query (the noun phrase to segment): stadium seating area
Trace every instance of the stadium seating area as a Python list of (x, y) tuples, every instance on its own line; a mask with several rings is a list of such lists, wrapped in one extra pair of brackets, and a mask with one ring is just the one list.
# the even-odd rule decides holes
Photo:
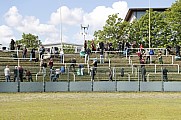
[[(64, 57), (64, 63), (60, 63), (60, 58), (53, 58), (54, 64), (53, 68), (56, 73), (56, 70), (59, 70), (64, 67), (65, 71), (58, 76), (57, 76), (55, 81), (92, 81), (91, 76), (90, 69), (92, 66), (93, 60), (97, 59), (98, 63), (98, 65), (94, 81), (109, 81), (110, 69), (111, 69), (113, 77), (113, 81), (136, 81), (141, 80), (140, 73), (141, 75), (140, 69), (141, 63), (140, 65), (139, 58), (136, 53), (131, 53), (130, 55), (126, 56), (119, 53), (114, 52), (107, 54), (104, 55), (104, 59), (102, 63), (101, 62), (100, 58), (100, 54), (95, 52), (91, 54), (87, 60), (85, 62), (85, 57), (81, 54), (65, 54)], [(29, 61), (29, 50), (28, 52), (27, 59), (22, 59), (22, 54), (20, 50), (17, 57), (16, 54), (18, 53), (15, 51), (7, 51), (3, 50), (1, 51), (0, 52), (0, 80), (1, 82), (5, 82), (4, 71), (5, 66), (8, 65), (10, 66), (11, 74), (11, 81), (13, 81), (13, 70), (15, 66), (22, 66), (24, 70), (30, 70), (32, 74), (33, 82), (39, 82), (44, 81), (49, 82), (47, 81), (52, 81), (51, 76), (53, 75), (48, 66), (47, 65), (46, 72), (47, 73), (43, 73), (40, 69), (41, 69), (40, 65), (40, 61)], [(149, 64), (144, 64), (147, 70), (146, 75), (147, 81), (161, 81), (162, 79), (162, 70), (165, 66), (168, 70), (168, 80), (171, 81), (179, 81), (181, 80), (180, 71), (180, 61), (176, 61), (174, 55), (163, 55), (163, 64), (159, 64), (157, 59), (157, 55), (153, 55), (152, 57), (153, 63)], [(76, 67), (75, 71), (69, 69), (70, 63), (71, 65), (71, 61), (72, 57), (76, 59)], [(80, 68), (79, 70), (79, 65), (83, 65), (83, 73), (82, 75)], [(124, 69), (124, 76), (121, 75), (121, 71), (123, 67)], [(47, 58), (44, 62), (48, 63), (49, 59)], [(24, 76), (24, 82), (28, 81)], [(37, 52), (36, 57), (38, 58), (39, 54)]]

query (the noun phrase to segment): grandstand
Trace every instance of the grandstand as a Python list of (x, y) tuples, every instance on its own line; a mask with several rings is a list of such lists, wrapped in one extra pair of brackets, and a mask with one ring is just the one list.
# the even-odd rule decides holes
[[(53, 58), (54, 63), (53, 70), (60, 70), (61, 66), (65, 68), (65, 72), (60, 74), (54, 82), (51, 78), (52, 74), (48, 66), (46, 69), (46, 72), (41, 71), (40, 61), (29, 61), (29, 51), (26, 59), (22, 59), (22, 52), (19, 50), (17, 58), (13, 55), (18, 53), (15, 51), (0, 50), (0, 56), (0, 92), (14, 92), (49, 91), (143, 91), (176, 91), (180, 91), (181, 89), (177, 89), (181, 79), (180, 72), (180, 61), (176, 61), (174, 55), (163, 55), (164, 64), (159, 64), (157, 60), (157, 51), (155, 48), (155, 55), (151, 56), (154, 63), (144, 64), (146, 68), (146, 82), (143, 82), (141, 78), (141, 65), (137, 53), (130, 50), (130, 53), (127, 55), (122, 54), (122, 52), (118, 51), (117, 52), (113, 51), (110, 52), (101, 60), (99, 52), (95, 50), (85, 61), (85, 57), (81, 57), (79, 53), (69, 54), (64, 54), (64, 62), (60, 62), (60, 58), (58, 57)], [(15, 66), (22, 66), (24, 70), (26, 69), (31, 71), (33, 80), (33, 82), (29, 82), (24, 76), (23, 82), (18, 82), (20, 81), (13, 82), (13, 70)], [(11, 75), (11, 83), (5, 82), (4, 69), (6, 65), (10, 65)], [(97, 58), (98, 64), (96, 74), (94, 79), (92, 79), (90, 70), (92, 66), (92, 62)], [(164, 66), (169, 70), (168, 77), (168, 82), (164, 82), (162, 78), (162, 70)], [(69, 69), (71, 62), (71, 58), (76, 58), (76, 72)], [(109, 80), (109, 69), (113, 70), (112, 71), (113, 77), (112, 81)], [(83, 65), (83, 75), (80, 76), (79, 65)], [(124, 76), (121, 75), (121, 69), (124, 68)], [(47, 58), (44, 62), (48, 63), (49, 59)], [(38, 51), (35, 56), (37, 57), (39, 56)], [(172, 85), (176, 85), (174, 89)], [(6, 87), (10, 85), (12, 87)], [(24, 89), (28, 87), (30, 89)]]

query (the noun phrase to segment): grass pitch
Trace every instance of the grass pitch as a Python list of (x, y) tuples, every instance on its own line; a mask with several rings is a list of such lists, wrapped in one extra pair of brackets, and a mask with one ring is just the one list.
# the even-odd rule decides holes
[(0, 93), (0, 120), (174, 120), (181, 120), (181, 93), (161, 93), (154, 92), (148, 93), (144, 92), (132, 93), (102, 93), (93, 92), (89, 93)]

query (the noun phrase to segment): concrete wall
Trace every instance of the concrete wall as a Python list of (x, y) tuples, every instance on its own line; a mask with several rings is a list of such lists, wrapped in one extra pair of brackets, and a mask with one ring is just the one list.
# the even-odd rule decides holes
[(122, 92), (126, 91), (131, 92), (135, 92), (139, 91), (148, 92), (156, 91), (160, 92), (164, 91), (169, 92), (180, 92), (181, 90), (181, 82), (146, 82), (130, 81), (132, 82), (124, 81), (117, 81), (119, 82), (111, 81), (99, 81), (95, 82), (85, 81), (81, 81), (77, 82), (23, 82), (19, 83), (15, 82), (1, 82), (0, 85), (0, 92), (70, 92), (89, 92), (93, 91), (100, 92), (117, 92), (115, 91)]

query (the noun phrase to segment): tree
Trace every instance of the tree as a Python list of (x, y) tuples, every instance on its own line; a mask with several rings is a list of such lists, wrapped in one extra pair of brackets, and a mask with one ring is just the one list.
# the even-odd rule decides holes
[[(165, 37), (166, 35), (164, 34), (168, 32), (168, 31), (166, 27), (167, 25), (164, 19), (164, 13), (158, 12), (151, 9), (150, 12), (150, 17), (150, 47), (162, 47), (169, 42), (167, 40)], [(145, 11), (147, 12), (138, 20), (135, 20), (134, 22), (130, 24), (129, 33), (129, 41), (136, 41), (138, 46), (138, 44), (140, 44), (144, 45), (143, 46), (148, 48), (149, 46), (149, 11)]]
[(117, 47), (117, 42), (120, 41), (122, 42), (123, 40), (127, 39), (127, 34), (128, 30), (127, 26), (130, 25), (126, 22), (123, 22), (123, 19), (119, 18), (118, 15), (119, 14), (112, 14), (114, 15), (109, 15), (107, 21), (106, 19), (106, 23), (103, 27), (103, 30), (99, 30), (94, 32), (94, 36), (97, 41), (99, 42), (103, 41), (105, 42), (109, 42), (113, 43), (113, 46), (116, 47)]
[(169, 34), (169, 41), (171, 44), (171, 46), (175, 46), (176, 44), (180, 44), (181, 46), (181, 40), (180, 42), (181, 34), (181, 1), (177, 0), (173, 5), (172, 3), (172, 6), (168, 9), (167, 10), (165, 13), (167, 25), (167, 29), (169, 29), (170, 30), (168, 36)]
[(21, 40), (17, 40), (16, 43), (17, 44), (24, 46), (26, 46), (26, 48), (31, 48), (29, 49), (34, 48), (38, 48), (39, 46), (40, 44), (41, 46), (41, 43), (39, 39), (37, 38), (39, 37), (32, 34), (28, 33), (30, 34), (27, 34), (23, 33), (22, 38)]
[(112, 42), (114, 46), (115, 46), (118, 41), (122, 42), (127, 40), (131, 43), (136, 43), (136, 47), (140, 47), (138, 46), (140, 43), (145, 47), (149, 48), (149, 41), (150, 43), (150, 47), (152, 48), (157, 47), (165, 47), (168, 45), (172, 46), (172, 47), (178, 44), (180, 44), (181, 45), (180, 37), (181, 39), (181, 1), (177, 0), (171, 7), (164, 12), (160, 12), (154, 11), (151, 8), (150, 13), (150, 41), (149, 40), (149, 11), (146, 11), (146, 12), (141, 18), (136, 20), (131, 23), (123, 22), (121, 18), (120, 17), (119, 19), (117, 14), (109, 15), (105, 25), (103, 26), (103, 30), (101, 30), (95, 31), (94, 35), (97, 41), (105, 41)]

